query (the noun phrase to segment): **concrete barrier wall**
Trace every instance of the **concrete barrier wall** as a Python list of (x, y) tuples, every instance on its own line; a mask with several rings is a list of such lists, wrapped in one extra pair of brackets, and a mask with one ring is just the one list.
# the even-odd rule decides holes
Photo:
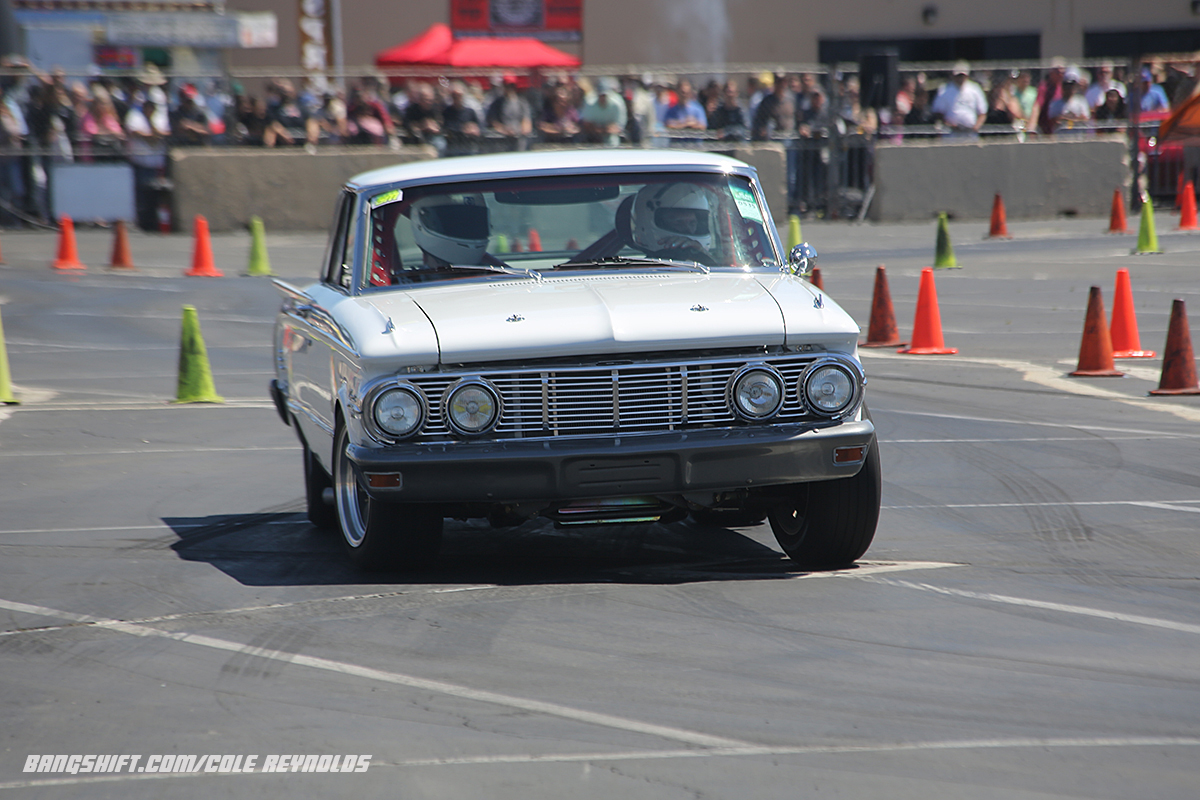
[(301, 149), (267, 150), (260, 148), (180, 148), (171, 151), (176, 229), (188, 230), (195, 214), (205, 215), (213, 232), (244, 228), (252, 215), (261, 216), (267, 230), (324, 230), (329, 226), (339, 189), (353, 175), (376, 168), (437, 157), (433, 147), (403, 147), (398, 153), (387, 148), (365, 147), (332, 148), (310, 154)]
[(924, 220), (944, 211), (960, 219), (989, 219), (995, 193), (1001, 193), (1009, 219), (1051, 218), (1063, 214), (1102, 216), (1109, 214), (1114, 188), (1126, 192), (1130, 183), (1129, 154), (1124, 137), (1104, 135), (1081, 140), (1015, 142), (926, 143), (880, 144), (876, 146), (875, 169), (876, 193), (868, 214), (870, 219), (880, 221)]
[[(1009, 219), (1051, 218), (1065, 213), (1101, 217), (1109, 212), (1113, 189), (1129, 187), (1128, 151), (1122, 136), (1075, 141), (1058, 141), (878, 144), (875, 154), (876, 193), (868, 214), (875, 221), (926, 220), (945, 210), (958, 219), (988, 219), (995, 192), (1002, 193)], [(432, 147), (403, 147), (398, 153), (387, 148), (344, 148), (308, 153), (298, 150), (179, 148), (171, 152), (177, 227), (186, 230), (195, 214), (204, 214), (213, 232), (244, 228), (253, 214), (262, 217), (268, 230), (323, 230), (328, 226), (339, 187), (352, 175), (375, 168), (436, 157)], [(745, 145), (725, 152), (756, 167), (773, 216), (781, 225), (786, 219), (786, 151), (779, 143)]]

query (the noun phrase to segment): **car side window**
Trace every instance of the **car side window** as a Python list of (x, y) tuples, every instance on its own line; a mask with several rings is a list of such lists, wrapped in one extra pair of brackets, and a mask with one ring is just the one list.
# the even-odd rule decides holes
[(326, 268), (324, 277), (326, 282), (349, 290), (352, 286), (353, 257), (355, 236), (354, 227), (355, 196), (349, 192), (344, 192), (339, 200), (331, 237), (326, 256)]

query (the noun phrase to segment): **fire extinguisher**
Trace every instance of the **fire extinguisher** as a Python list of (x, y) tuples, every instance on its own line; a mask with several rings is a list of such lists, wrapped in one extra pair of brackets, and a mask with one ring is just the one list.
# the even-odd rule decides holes
[(172, 232), (172, 217), (170, 205), (166, 199), (163, 199), (158, 206), (157, 213), (159, 232), (165, 234)]

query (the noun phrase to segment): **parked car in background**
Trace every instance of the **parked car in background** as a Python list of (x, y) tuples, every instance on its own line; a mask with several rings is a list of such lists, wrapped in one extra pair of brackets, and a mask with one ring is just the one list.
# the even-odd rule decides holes
[(343, 188), (317, 281), (303, 288), (276, 281), (284, 299), (275, 330), (276, 375), (271, 388), (278, 410), (302, 443), (309, 520), (339, 530), (352, 562), (367, 569), (413, 568), (430, 563), (437, 553), (445, 518), (487, 518), (498, 527), (541, 516), (564, 526), (694, 519), (703, 524), (767, 518), (784, 552), (806, 568), (842, 567), (862, 556), (873, 539), (880, 505), (880, 465), (857, 352), (858, 326), (831, 298), (805, 280), (817, 255), (807, 244), (786, 255), (751, 166), (722, 156), (686, 151), (600, 150), (473, 156), (402, 165), (358, 175)]

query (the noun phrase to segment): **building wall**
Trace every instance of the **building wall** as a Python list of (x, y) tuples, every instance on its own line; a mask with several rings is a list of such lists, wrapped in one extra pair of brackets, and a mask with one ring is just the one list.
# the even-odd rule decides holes
[[(555, 46), (583, 57), (585, 66), (692, 63), (817, 63), (819, 39), (906, 38), (1025, 34), (1041, 35), (1041, 56), (1083, 57), (1083, 32), (1200, 28), (1200, 15), (1193, 14), (1188, 0), (1131, 3), (1123, 0), (957, 0), (847, 0), (837, 3), (812, 0), (584, 0), (584, 42)], [(342, 0), (346, 67), (370, 66), (376, 53), (421, 33), (432, 23), (449, 21), (449, 0), (430, 3), (413, 0)], [(229, 0), (229, 11), (274, 11), (279, 18), (280, 44), (275, 50), (239, 51), (230, 56), (233, 67), (295, 66), (298, 62), (297, 0)], [(922, 21), (922, 9), (935, 5), (938, 14), (931, 25)]]

